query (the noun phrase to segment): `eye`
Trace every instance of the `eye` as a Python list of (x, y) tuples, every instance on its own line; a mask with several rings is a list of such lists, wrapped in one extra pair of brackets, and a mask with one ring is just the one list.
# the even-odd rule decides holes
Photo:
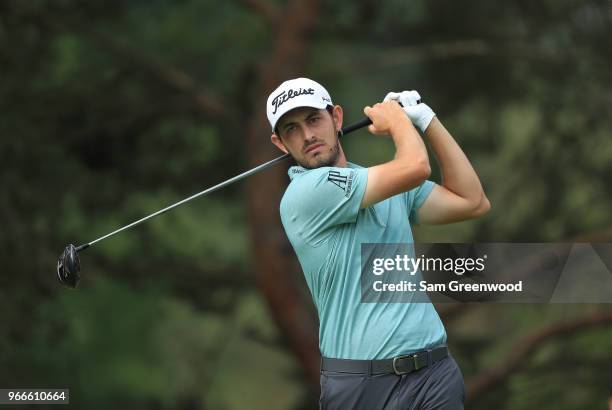
[(289, 125), (285, 127), (284, 131), (285, 135), (290, 135), (296, 130), (296, 126), (294, 125)]
[(312, 124), (316, 123), (320, 118), (319, 116), (314, 116), (310, 118), (309, 121)]

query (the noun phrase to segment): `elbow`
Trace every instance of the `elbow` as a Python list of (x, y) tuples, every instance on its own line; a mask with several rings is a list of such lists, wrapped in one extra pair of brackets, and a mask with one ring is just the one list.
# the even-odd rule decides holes
[(432, 172), (431, 167), (429, 161), (427, 157), (420, 159), (415, 162), (413, 171), (415, 178), (419, 181), (419, 185), (430, 177)]
[(476, 207), (473, 212), (473, 217), (479, 217), (484, 215), (489, 212), (491, 208), (491, 204), (489, 200), (483, 192), (482, 195), (481, 199)]
[(424, 182), (430, 177), (431, 173), (431, 168), (429, 162), (427, 158), (423, 159), (417, 160), (411, 164), (411, 166), (407, 167), (405, 171), (404, 184), (402, 191), (407, 191), (421, 185)]
[(432, 171), (430, 164), (428, 160), (426, 160), (424, 165), (423, 166), (423, 180), (426, 180), (430, 178)]

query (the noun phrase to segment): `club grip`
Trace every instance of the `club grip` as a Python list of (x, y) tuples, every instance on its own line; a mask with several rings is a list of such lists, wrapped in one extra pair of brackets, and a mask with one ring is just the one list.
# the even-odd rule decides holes
[(359, 122), (349, 125), (342, 129), (342, 134), (344, 135), (361, 128), (366, 126), (372, 124), (372, 122), (370, 118), (366, 117), (359, 121)]
[[(349, 125), (342, 129), (342, 134), (344, 135), (356, 130), (372, 124), (372, 120), (368, 117), (366, 117), (359, 121), (359, 122)], [(420, 98), (417, 102), (418, 105), (422, 102)], [(403, 104), (399, 103), (399, 105), (403, 107)]]

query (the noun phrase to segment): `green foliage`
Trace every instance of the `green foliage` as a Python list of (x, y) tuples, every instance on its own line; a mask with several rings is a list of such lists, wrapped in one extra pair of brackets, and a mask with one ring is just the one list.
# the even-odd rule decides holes
[[(136, 290), (106, 279), (98, 279), (93, 285), (76, 292), (65, 292), (53, 301), (38, 306), (32, 325), (31, 340), (26, 344), (15, 347), (6, 365), (20, 369), (13, 377), (12, 384), (35, 386), (71, 386), (71, 404), (80, 408), (101, 409), (120, 404), (134, 408), (148, 408), (147, 403), (156, 402), (163, 408), (173, 408), (175, 402), (210, 403), (213, 408), (239, 408), (244, 399), (230, 392), (241, 389), (253, 397), (253, 402), (264, 408), (276, 385), (282, 382), (287, 386), (277, 397), (277, 408), (285, 408), (298, 397), (300, 392), (297, 384), (283, 379), (282, 373), (294, 372), (294, 365), (288, 355), (257, 341), (250, 341), (242, 336), (247, 331), (255, 331), (271, 340), (277, 336), (258, 297), (252, 295), (237, 303), (235, 313), (226, 317), (198, 312), (183, 302), (170, 297), (163, 286), (150, 286)], [(263, 389), (250, 381), (259, 376), (258, 360), (264, 360), (280, 369), (281, 373), (267, 375), (265, 383), (270, 389)]]
[[(93, 247), (83, 258), (87, 278), (78, 292), (59, 290), (52, 270), (63, 244), (90, 240), (247, 169), (244, 123), (263, 102), (261, 68), (283, 70), (270, 55), (285, 33), (242, 2), (184, 1), (135, 1), (11, 0), (0, 3), (0, 148), (4, 165), (0, 176), (1, 246), (5, 272), (0, 278), (0, 310), (4, 322), (0, 334), (0, 386), (69, 385), (76, 408), (245, 408), (298, 408), (309, 392), (250, 277), (253, 267), (242, 182)], [(610, 6), (602, 1), (473, 2), (427, 1), (356, 2), (341, 0), (320, 2), (314, 30), (306, 35), (305, 74), (321, 81), (344, 108), (346, 124), (362, 118), (364, 104), (372, 105), (391, 90), (418, 89), (462, 146), (481, 177), (493, 207), (485, 218), (457, 225), (415, 228), (419, 241), (561, 241), (610, 227), (612, 163), (610, 85)], [(610, 330), (596, 330), (546, 344), (519, 372), (473, 404), (472, 408), (577, 409), (602, 407), (609, 388), (604, 382), (610, 361)], [(497, 364), (527, 333), (587, 312), (590, 307), (576, 306), (502, 306), (475, 308), (448, 325), (449, 339), (467, 378)], [(392, 144), (361, 131), (342, 141), (350, 160), (363, 165), (377, 164), (393, 156)], [(225, 102), (227, 117), (203, 115), (194, 96), (203, 89)], [(182, 88), (159, 73), (182, 73), (194, 83)], [(286, 2), (269, 2), (282, 10)], [(434, 167), (433, 180), (442, 178)]]

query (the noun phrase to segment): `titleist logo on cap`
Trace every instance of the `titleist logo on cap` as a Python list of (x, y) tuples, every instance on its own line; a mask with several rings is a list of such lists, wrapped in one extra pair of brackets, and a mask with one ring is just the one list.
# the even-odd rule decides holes
[(286, 91), (282, 91), (281, 93), (274, 97), (271, 102), (274, 107), (274, 110), (272, 114), (276, 114), (279, 107), (286, 102), (291, 99), (303, 95), (313, 95), (315, 90), (311, 88), (306, 89), (300, 88), (297, 90), (290, 89)]

